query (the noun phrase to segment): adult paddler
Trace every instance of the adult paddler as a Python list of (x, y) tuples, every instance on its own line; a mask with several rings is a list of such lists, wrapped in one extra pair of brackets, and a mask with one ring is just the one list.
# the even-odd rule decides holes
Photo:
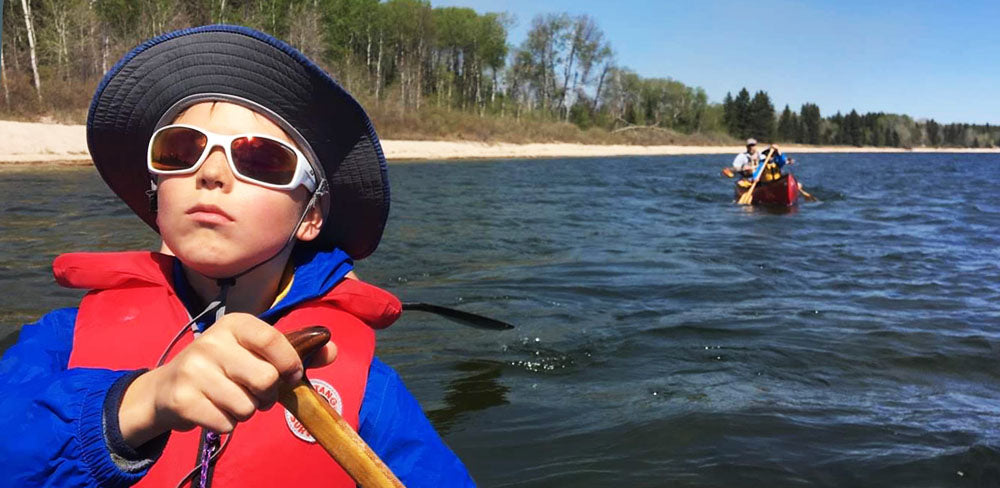
[(736, 155), (732, 165), (735, 170), (747, 178), (752, 178), (759, 164), (765, 159), (769, 151), (774, 150), (767, 168), (764, 169), (765, 173), (761, 177), (761, 181), (769, 181), (780, 178), (781, 172), (781, 168), (789, 162), (781, 152), (778, 144), (771, 144), (769, 148), (763, 151), (757, 151), (757, 141), (753, 137), (746, 140), (746, 151)]

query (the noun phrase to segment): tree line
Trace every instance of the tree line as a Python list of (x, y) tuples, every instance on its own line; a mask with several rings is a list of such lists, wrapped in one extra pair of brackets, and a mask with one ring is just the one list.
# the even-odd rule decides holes
[(3, 5), (3, 38), (0, 47), (0, 72), (4, 99), (0, 116), (36, 115), (68, 108), (85, 111), (92, 89), (115, 60), (143, 40), (174, 29), (211, 23), (247, 24), (283, 39), (313, 58), (366, 103), (412, 115), (432, 109), (470, 113), (482, 117), (525, 119), (573, 124), (582, 129), (598, 128), (613, 132), (636, 131), (707, 135), (706, 140), (724, 141), (748, 136), (806, 143), (907, 146), (928, 145), (1000, 146), (995, 128), (962, 124), (940, 125), (894, 114), (836, 115), (822, 118), (815, 104), (804, 104), (798, 113), (787, 108), (778, 116), (766, 92), (728, 94), (722, 104), (710, 103), (704, 90), (669, 78), (645, 78), (616, 62), (614, 49), (593, 16), (561, 13), (545, 14), (532, 18), (526, 39), (516, 46), (507, 41), (514, 18), (506, 12), (479, 13), (467, 7), (434, 7), (426, 0), (6, 0)]
[(877, 112), (859, 114), (855, 109), (846, 115), (839, 113), (823, 118), (816, 104), (804, 103), (798, 112), (792, 111), (787, 104), (778, 116), (766, 92), (759, 91), (751, 98), (748, 89), (744, 88), (734, 97), (728, 92), (723, 102), (723, 119), (727, 132), (737, 138), (753, 137), (765, 140), (820, 145), (842, 145), (910, 148), (919, 146), (948, 147), (1000, 147), (1000, 127), (959, 123), (942, 125), (933, 120), (915, 121), (910, 116)]

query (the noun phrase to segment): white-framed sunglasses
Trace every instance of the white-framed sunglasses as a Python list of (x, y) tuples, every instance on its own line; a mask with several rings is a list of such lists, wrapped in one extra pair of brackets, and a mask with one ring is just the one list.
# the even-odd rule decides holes
[(230, 135), (217, 134), (195, 126), (183, 124), (171, 124), (158, 129), (151, 137), (147, 154), (147, 166), (150, 173), (158, 175), (182, 175), (196, 172), (207, 158), (212, 149), (217, 146), (222, 147), (234, 175), (243, 181), (278, 190), (291, 190), (303, 184), (310, 193), (316, 190), (316, 177), (313, 169), (301, 151), (286, 142), (269, 135), (250, 133)]

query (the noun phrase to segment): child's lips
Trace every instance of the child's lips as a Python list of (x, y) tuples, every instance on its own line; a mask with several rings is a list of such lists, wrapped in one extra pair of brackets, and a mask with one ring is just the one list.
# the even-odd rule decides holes
[(186, 213), (192, 217), (196, 222), (208, 224), (224, 224), (232, 222), (235, 220), (227, 213), (219, 207), (212, 205), (199, 204), (190, 208)]

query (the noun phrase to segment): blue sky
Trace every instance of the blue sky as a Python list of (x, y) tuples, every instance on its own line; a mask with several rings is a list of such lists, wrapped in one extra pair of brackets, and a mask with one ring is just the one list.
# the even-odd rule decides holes
[(728, 90), (734, 93), (744, 86), (752, 92), (762, 89), (768, 92), (779, 111), (786, 103), (796, 110), (804, 102), (818, 103), (824, 116), (852, 110), (901, 113), (939, 121), (1000, 124), (1000, 1), (817, 1), (761, 0), (751, 3), (732, 0), (707, 1), (577, 0), (430, 0), (433, 6), (468, 6), (480, 12), (511, 12), (518, 20), (507, 38), (512, 45), (520, 45), (534, 16), (541, 13), (589, 14), (595, 18), (614, 48), (619, 65), (628, 67), (645, 77), (669, 77), (687, 84), (704, 88), (712, 102), (720, 102)]

